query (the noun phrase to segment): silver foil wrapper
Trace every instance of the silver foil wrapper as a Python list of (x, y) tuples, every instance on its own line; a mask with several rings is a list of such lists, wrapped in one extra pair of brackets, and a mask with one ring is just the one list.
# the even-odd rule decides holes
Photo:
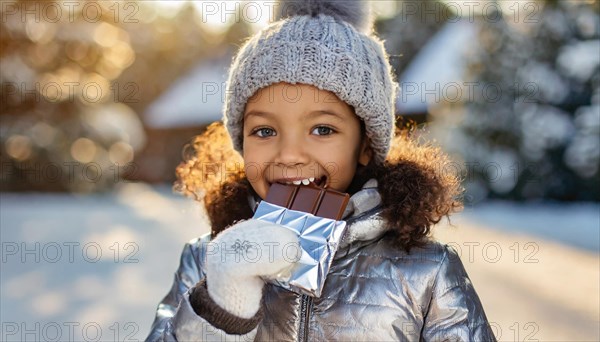
[(346, 225), (346, 221), (336, 221), (331, 219), (319, 217), (311, 214), (282, 207), (262, 200), (256, 210), (253, 218), (281, 225), (297, 233), (299, 237), (301, 252), (301, 257), (292, 269), (267, 280), (280, 286), (298, 293), (316, 297), (320, 297), (327, 274), (344, 232)]

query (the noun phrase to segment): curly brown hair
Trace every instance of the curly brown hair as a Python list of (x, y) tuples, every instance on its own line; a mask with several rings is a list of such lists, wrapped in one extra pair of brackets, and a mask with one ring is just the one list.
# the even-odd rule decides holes
[[(359, 166), (347, 192), (352, 194), (359, 190), (368, 179), (376, 178), (379, 184), (386, 184), (378, 188), (382, 198), (382, 216), (390, 226), (387, 236), (399, 247), (408, 251), (415, 246), (422, 246), (429, 238), (431, 226), (439, 222), (442, 218), (463, 209), (462, 200), (463, 189), (458, 175), (447, 171), (451, 163), (449, 156), (430, 142), (418, 142), (415, 126), (410, 124), (401, 129), (397, 129), (388, 157), (382, 165), (370, 164), (366, 166)], [(247, 197), (256, 194), (245, 176), (243, 159), (233, 148), (228, 134), (222, 122), (217, 122), (210, 125), (203, 134), (196, 136), (191, 143), (184, 148), (184, 159), (176, 169), (177, 180), (174, 189), (203, 203), (210, 220), (213, 236), (237, 221), (250, 218), (254, 214)]]
[(378, 188), (384, 207), (382, 217), (394, 228), (389, 230), (387, 234), (395, 241), (397, 246), (404, 248), (408, 251), (412, 246), (422, 246), (429, 236), (431, 227), (450, 215), (463, 209), (463, 197), (464, 191), (459, 174), (447, 171), (455, 169), (449, 156), (431, 142), (427, 141), (420, 144), (412, 133), (416, 131), (412, 125), (407, 129), (398, 129), (392, 143), (392, 148), (383, 166), (375, 168), (374, 174), (380, 184), (386, 184)]

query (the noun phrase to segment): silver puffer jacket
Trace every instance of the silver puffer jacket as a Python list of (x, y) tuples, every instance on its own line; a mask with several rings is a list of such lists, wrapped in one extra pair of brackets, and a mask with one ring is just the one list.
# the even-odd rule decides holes
[(409, 254), (394, 247), (383, 236), (387, 228), (380, 217), (381, 203), (376, 180), (372, 179), (358, 192), (352, 196), (344, 217), (349, 225), (332, 264), (321, 297), (315, 298), (297, 294), (271, 284), (266, 285), (264, 317), (256, 329), (245, 335), (230, 335), (212, 326), (194, 312), (189, 300), (189, 290), (204, 277), (203, 264), (209, 235), (191, 241), (184, 247), (179, 268), (175, 274), (175, 281), (170, 291), (158, 306), (156, 317), (147, 341), (412, 341), (496, 341), (479, 299), (457, 253), (449, 247), (433, 241), (423, 248), (414, 247)]

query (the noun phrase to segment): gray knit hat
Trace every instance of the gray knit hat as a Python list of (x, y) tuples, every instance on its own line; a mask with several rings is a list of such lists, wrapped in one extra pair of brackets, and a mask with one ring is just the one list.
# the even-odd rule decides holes
[(327, 1), (295, 1), (281, 2), (277, 11), (282, 19), (269, 25), (247, 41), (240, 49), (229, 71), (224, 109), (224, 122), (233, 142), (234, 148), (241, 153), (243, 145), (243, 114), (247, 100), (260, 89), (279, 82), (308, 84), (334, 93), (343, 101), (354, 108), (356, 115), (364, 121), (367, 135), (370, 139), (375, 163), (382, 163), (387, 156), (394, 130), (394, 104), (397, 89), (382, 41), (371, 34), (372, 23), (367, 2), (331, 0)]

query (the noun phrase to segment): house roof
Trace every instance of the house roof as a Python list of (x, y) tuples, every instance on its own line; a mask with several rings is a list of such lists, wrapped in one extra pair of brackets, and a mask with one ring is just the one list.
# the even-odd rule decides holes
[(466, 67), (465, 52), (474, 46), (476, 29), (474, 23), (463, 19), (453, 22), (448, 22), (431, 38), (419, 52), (400, 76), (400, 86), (401, 90), (396, 102), (396, 113), (401, 114), (407, 114), (426, 113), (431, 106), (443, 99), (446, 92), (453, 82), (462, 86)]
[(156, 99), (148, 108), (144, 115), (144, 120), (147, 126), (153, 128), (176, 128), (205, 125), (221, 119), (223, 107), (228, 64), (228, 57), (201, 62), (187, 74), (174, 82), (172, 86)]

